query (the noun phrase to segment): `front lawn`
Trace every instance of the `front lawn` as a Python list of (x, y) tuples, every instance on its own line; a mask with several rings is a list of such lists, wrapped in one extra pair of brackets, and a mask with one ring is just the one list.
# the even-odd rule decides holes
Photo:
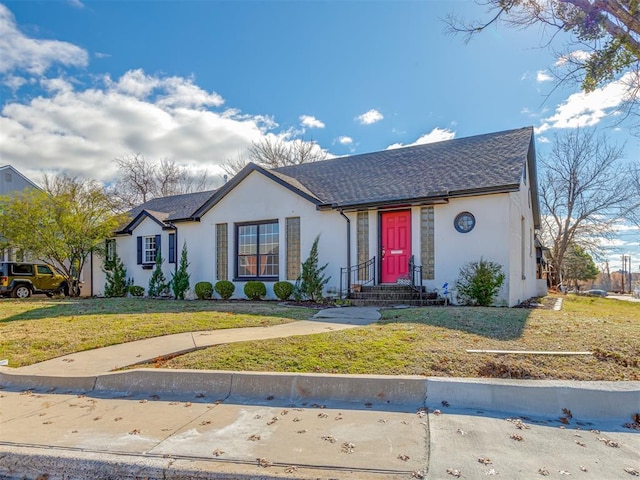
[[(482, 377), (595, 380), (640, 380), (640, 304), (608, 299), (566, 296), (562, 311), (459, 307), (386, 310), (381, 322), (367, 327), (318, 335), (224, 345), (190, 353), (156, 365), (171, 368), (370, 374), (412, 374), (430, 376)], [(593, 351), (595, 356), (559, 356), (503, 355), (467, 353), (467, 349), (482, 350)]]
[(10, 367), (18, 367), (80, 351), (152, 337), (183, 332), (242, 327), (259, 327), (287, 323), (294, 320), (310, 318), (316, 311), (304, 308), (290, 308), (267, 302), (186, 301), (117, 298), (111, 299), (32, 299), (25, 300), (0, 299), (0, 359), (8, 359)]
[[(640, 304), (604, 298), (581, 297), (565, 296), (562, 310), (450, 307), (395, 309), (385, 310), (381, 321), (369, 326), (315, 335), (222, 345), (191, 353), (154, 365), (171, 368), (375, 374), (412, 374), (432, 376), (487, 377), (596, 380), (640, 380)], [(22, 366), (78, 351), (166, 334), (224, 328), (274, 325), (312, 317), (316, 310), (299, 307), (289, 308), (270, 302), (183, 301), (136, 299), (91, 299), (69, 300), (32, 299), (24, 301), (0, 300), (0, 359), (8, 359), (10, 366)], [(594, 356), (551, 356), (471, 354), (466, 349), (562, 351), (592, 351)]]

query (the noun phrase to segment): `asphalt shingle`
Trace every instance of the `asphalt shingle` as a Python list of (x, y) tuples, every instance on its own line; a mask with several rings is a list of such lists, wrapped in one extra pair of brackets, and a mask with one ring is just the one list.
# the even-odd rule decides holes
[(222, 189), (153, 199), (129, 211), (132, 221), (143, 211), (164, 223), (201, 216), (248, 174), (256, 169), (307, 196), (315, 202), (336, 208), (383, 203), (393, 203), (482, 192), (510, 191), (518, 187), (533, 140), (533, 127), (518, 129), (383, 151), (279, 168), (266, 171), (252, 164)]
[(135, 219), (142, 211), (146, 211), (157, 219), (164, 222), (188, 218), (202, 205), (215, 194), (216, 190), (207, 191), (171, 196), (155, 198), (144, 203), (132, 209), (129, 213), (130, 218)]
[(293, 178), (324, 203), (336, 206), (345, 206), (388, 201), (398, 201), (447, 195), (470, 191), (497, 189), (519, 184), (533, 135), (533, 128), (527, 127), (519, 129), (359, 155), (293, 166), (277, 168), (274, 172)]

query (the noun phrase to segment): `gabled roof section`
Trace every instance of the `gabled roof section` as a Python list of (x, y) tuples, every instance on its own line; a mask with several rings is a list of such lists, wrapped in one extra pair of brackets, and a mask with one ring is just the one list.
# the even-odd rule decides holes
[(320, 199), (303, 184), (295, 178), (274, 170), (268, 170), (251, 162), (222, 187), (197, 210), (193, 215), (194, 219), (198, 219), (218, 203), (232, 190), (253, 172), (257, 172), (306, 199), (318, 206), (322, 203)]
[(10, 165), (5, 165), (0, 167), (0, 174), (6, 172), (10, 171), (12, 173), (20, 177), (24, 182), (28, 184), (33, 188), (39, 190), (43, 190), (39, 186), (32, 181), (17, 170), (17, 169)]
[(128, 212), (129, 217), (134, 219), (116, 233), (124, 233), (129, 234), (147, 217), (151, 218), (162, 226), (167, 226), (174, 221), (194, 220), (193, 215), (205, 202), (215, 194), (217, 190), (207, 191), (164, 197), (155, 198), (144, 203), (134, 208)]
[(510, 191), (517, 191), (533, 138), (533, 127), (518, 129), (409, 147), (278, 168), (271, 171), (275, 175), (292, 178), (319, 199), (321, 203), (336, 208), (346, 208), (387, 203), (399, 203), (446, 197)]

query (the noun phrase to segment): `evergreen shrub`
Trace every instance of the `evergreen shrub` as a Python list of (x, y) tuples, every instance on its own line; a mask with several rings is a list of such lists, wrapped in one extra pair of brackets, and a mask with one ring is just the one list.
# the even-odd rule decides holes
[(247, 297), (251, 300), (259, 300), (266, 295), (266, 287), (264, 283), (260, 281), (247, 281), (244, 287), (244, 292)]
[(198, 299), (202, 300), (211, 298), (213, 293), (213, 286), (211, 282), (206, 281), (196, 282), (195, 287), (195, 293)]
[(215, 291), (219, 294), (222, 299), (225, 300), (229, 299), (233, 294), (235, 290), (235, 285), (231, 282), (227, 280), (221, 280), (216, 283), (214, 287)]

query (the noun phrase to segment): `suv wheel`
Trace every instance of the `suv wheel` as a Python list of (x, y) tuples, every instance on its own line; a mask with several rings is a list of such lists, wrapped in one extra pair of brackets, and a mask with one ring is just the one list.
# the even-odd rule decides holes
[(15, 298), (27, 298), (31, 296), (31, 291), (29, 287), (25, 285), (17, 285), (12, 291), (12, 296)]

